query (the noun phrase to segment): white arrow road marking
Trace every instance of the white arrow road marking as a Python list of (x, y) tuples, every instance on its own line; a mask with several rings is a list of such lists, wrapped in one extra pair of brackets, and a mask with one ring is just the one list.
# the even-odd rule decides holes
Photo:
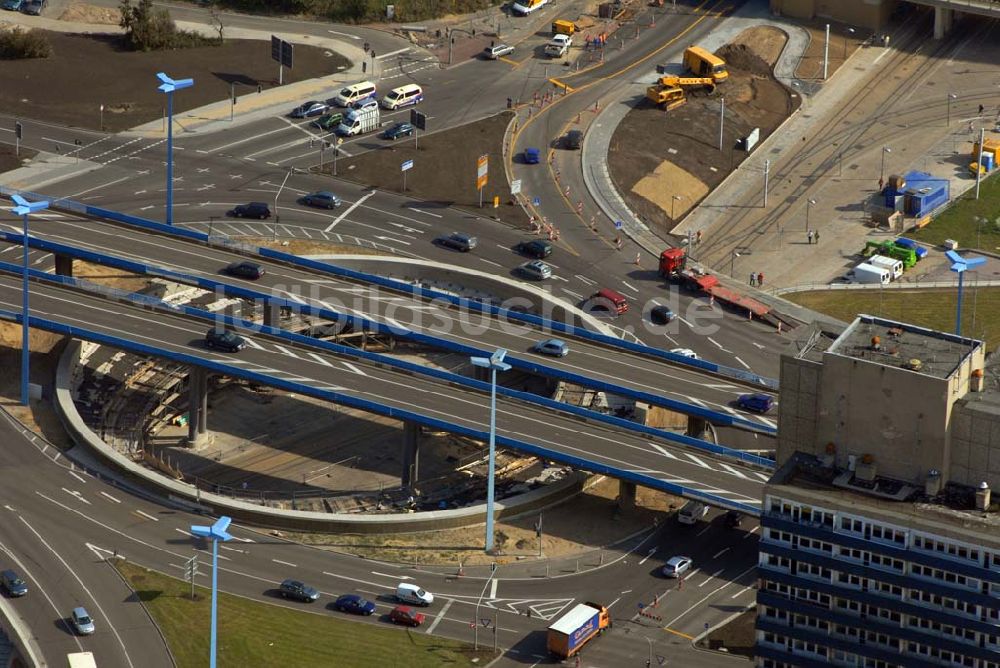
[(74, 490), (70, 490), (64, 487), (63, 486), (62, 490), (88, 505), (92, 505), (89, 501), (84, 498), (80, 492)]
[(365, 201), (374, 195), (376, 191), (373, 191), (361, 197), (336, 218), (331, 223), (324, 231), (329, 232), (342, 220), (356, 208), (361, 205)]
[(497, 578), (493, 578), (491, 582), (490, 596), (488, 597), (492, 600), (495, 600), (498, 586), (499, 582)]
[(647, 553), (645, 557), (640, 560), (639, 565), (643, 564), (650, 558), (654, 555), (658, 548), (652, 547)]
[(393, 579), (406, 580), (412, 580), (414, 577), (403, 575), (394, 575), (373, 571), (371, 573), (374, 575), (385, 577)]

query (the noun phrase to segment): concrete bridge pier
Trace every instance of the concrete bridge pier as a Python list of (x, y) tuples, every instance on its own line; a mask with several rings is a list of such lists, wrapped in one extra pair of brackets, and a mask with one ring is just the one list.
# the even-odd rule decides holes
[(623, 510), (630, 510), (635, 508), (637, 495), (637, 487), (636, 483), (620, 480), (619, 485), (618, 507)]
[(281, 310), (280, 305), (272, 301), (264, 301), (262, 305), (263, 309), (263, 325), (269, 327), (280, 328), (280, 314)]
[(72, 277), (73, 273), (72, 269), (73, 265), (73, 258), (69, 256), (60, 254), (55, 254), (55, 275)]
[(953, 20), (953, 10), (948, 8), (939, 7), (935, 7), (934, 34), (934, 39), (942, 39), (951, 31)]
[(189, 396), (188, 403), (189, 407), (188, 414), (188, 441), (190, 445), (197, 445), (201, 443), (207, 432), (208, 388), (207, 384), (208, 376), (208, 371), (200, 367), (191, 367), (188, 376), (188, 390)]
[(707, 428), (707, 421), (703, 418), (693, 416), (689, 416), (686, 432), (687, 436), (700, 439), (704, 438)]
[(407, 421), (404, 424), (401, 484), (403, 488), (410, 488), (417, 483), (419, 471), (419, 450), (422, 425)]

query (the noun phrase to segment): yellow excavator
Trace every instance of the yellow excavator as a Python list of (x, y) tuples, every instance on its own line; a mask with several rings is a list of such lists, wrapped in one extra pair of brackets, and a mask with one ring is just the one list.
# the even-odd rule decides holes
[(647, 88), (646, 96), (650, 101), (668, 111), (686, 103), (685, 88), (703, 88), (710, 93), (715, 90), (715, 81), (710, 77), (683, 77), (675, 75), (667, 75), (660, 78), (656, 84)]

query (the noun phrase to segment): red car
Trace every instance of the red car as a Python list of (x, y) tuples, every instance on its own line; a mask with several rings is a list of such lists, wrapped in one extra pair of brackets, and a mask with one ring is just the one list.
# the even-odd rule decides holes
[(390, 619), (395, 623), (402, 624), (414, 627), (420, 626), (425, 621), (425, 614), (414, 611), (410, 606), (397, 606), (390, 612)]

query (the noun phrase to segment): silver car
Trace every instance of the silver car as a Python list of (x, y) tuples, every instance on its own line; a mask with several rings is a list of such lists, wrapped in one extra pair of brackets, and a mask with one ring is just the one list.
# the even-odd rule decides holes
[(71, 614), (71, 620), (76, 632), (80, 635), (89, 635), (95, 632), (95, 625), (92, 619), (83, 607), (76, 607)]
[(537, 280), (543, 280), (552, 277), (552, 268), (547, 264), (539, 260), (522, 263), (518, 268), (518, 272), (526, 278)]
[(486, 47), (484, 50), (484, 56), (488, 59), (496, 60), (504, 56), (512, 54), (514, 51), (514, 47), (506, 44), (497, 44), (497, 45)]

